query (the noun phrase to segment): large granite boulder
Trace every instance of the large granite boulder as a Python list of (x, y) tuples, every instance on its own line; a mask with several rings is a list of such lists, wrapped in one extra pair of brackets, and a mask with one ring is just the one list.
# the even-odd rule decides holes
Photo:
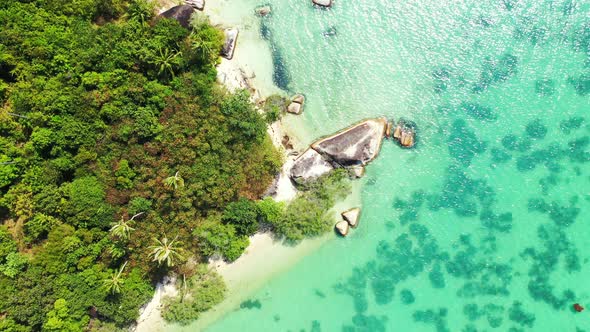
[(181, 26), (188, 29), (190, 26), (190, 18), (194, 12), (194, 8), (189, 5), (180, 5), (171, 8), (168, 10), (160, 14), (159, 17), (174, 19), (178, 21)]
[(221, 51), (221, 56), (229, 60), (233, 58), (234, 53), (236, 44), (239, 31), (237, 28), (229, 28), (224, 30), (225, 37), (225, 41)]
[(328, 173), (333, 170), (333, 166), (328, 162), (318, 153), (312, 149), (308, 149), (295, 160), (290, 172), (290, 177), (295, 183), (302, 184)]
[(387, 120), (383, 118), (367, 120), (355, 125), (336, 134), (313, 143), (311, 147), (327, 159), (336, 163), (341, 166), (365, 165), (372, 160), (378, 155), (387, 125)]
[(348, 234), (349, 230), (349, 225), (347, 221), (343, 220), (336, 223), (335, 228), (338, 233), (342, 236), (346, 236)]
[(353, 228), (356, 228), (358, 225), (358, 223), (360, 215), (360, 208), (352, 208), (342, 213), (341, 215), (346, 222)]
[(332, 4), (332, 0), (312, 0), (313, 4), (314, 4), (321, 7), (326, 7), (326, 8), (331, 6)]

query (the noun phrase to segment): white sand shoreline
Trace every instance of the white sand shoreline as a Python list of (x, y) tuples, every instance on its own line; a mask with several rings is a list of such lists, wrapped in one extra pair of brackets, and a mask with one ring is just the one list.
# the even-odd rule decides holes
[[(224, 279), (228, 287), (228, 295), (222, 303), (201, 316), (195, 323), (185, 327), (166, 324), (160, 315), (161, 299), (167, 295), (175, 295), (174, 282), (158, 283), (154, 297), (142, 311), (135, 330), (140, 332), (175, 331), (201, 331), (230, 311), (237, 309), (239, 305), (273, 277), (287, 270), (327, 241), (335, 237), (330, 233), (318, 238), (305, 240), (295, 246), (286, 246), (274, 240), (270, 233), (258, 233), (250, 238), (250, 244), (243, 255), (233, 263), (227, 263), (221, 260), (211, 261), (210, 266), (216, 269)], [(208, 0), (204, 11), (210, 18), (212, 23), (224, 27), (237, 27), (240, 31), (236, 50), (232, 60), (223, 59), (218, 67), (218, 80), (231, 91), (244, 88), (252, 91), (253, 101), (257, 102), (272, 94), (285, 93), (272, 84), (272, 60), (268, 44), (259, 37), (259, 18), (254, 15), (254, 9), (237, 11), (229, 7), (235, 4), (222, 0)], [(295, 157), (283, 148), (281, 142), (284, 135), (294, 136), (286, 132), (280, 121), (269, 126), (268, 132), (273, 142), (285, 155), (285, 163), (281, 172), (273, 198), (279, 201), (288, 201), (294, 198), (297, 193), (288, 176), (289, 170)], [(353, 187), (353, 194), (343, 202), (338, 203), (337, 208), (340, 212), (348, 207), (357, 206), (360, 202), (360, 192), (358, 182)], [(295, 145), (299, 141), (295, 138)]]

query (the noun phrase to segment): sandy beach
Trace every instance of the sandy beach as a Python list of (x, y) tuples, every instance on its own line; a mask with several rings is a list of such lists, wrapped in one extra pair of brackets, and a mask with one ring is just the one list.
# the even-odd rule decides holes
[[(176, 293), (173, 280), (167, 280), (157, 285), (154, 298), (143, 308), (135, 330), (139, 332), (170, 331), (198, 331), (202, 330), (228, 312), (239, 309), (239, 305), (274, 276), (287, 270), (308, 254), (317, 249), (327, 241), (334, 238), (334, 234), (330, 233), (318, 238), (305, 240), (295, 246), (287, 246), (275, 240), (270, 233), (259, 233), (250, 237), (250, 244), (243, 255), (234, 262), (228, 263), (221, 260), (210, 260), (210, 266), (223, 276), (228, 288), (227, 297), (220, 305), (205, 313), (194, 323), (189, 326), (167, 325), (160, 316), (161, 300), (166, 296), (172, 296)], [(218, 81), (232, 91), (239, 89), (247, 89), (251, 91), (255, 104), (270, 95), (283, 92), (272, 83), (272, 61), (268, 44), (259, 37), (259, 19), (254, 13), (253, 8), (235, 8), (230, 1), (216, 0), (209, 0), (204, 11), (213, 24), (221, 28), (236, 27), (240, 30), (235, 54), (232, 60), (222, 59), (218, 69)], [(297, 155), (297, 151), (304, 149), (299, 140), (286, 130), (282, 123), (294, 116), (289, 115), (268, 127), (268, 132), (273, 142), (284, 154), (285, 162), (282, 169), (273, 198), (279, 201), (290, 201), (296, 196), (297, 192), (288, 176), (289, 171)], [(341, 211), (353, 206), (358, 206), (360, 199), (358, 181), (353, 186), (353, 194), (334, 208), (335, 212)], [(286, 151), (281, 142), (284, 135), (289, 135), (295, 147), (293, 151)]]

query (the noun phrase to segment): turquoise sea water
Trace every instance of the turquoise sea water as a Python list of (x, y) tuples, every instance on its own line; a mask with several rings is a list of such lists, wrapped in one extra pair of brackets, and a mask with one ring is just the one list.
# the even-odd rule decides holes
[[(332, 240), (287, 272), (276, 277), (250, 298), (261, 305), (232, 311), (207, 329), (212, 331), (590, 331), (590, 7), (586, 0), (481, 0), (365, 1), (337, 0), (331, 10), (316, 9), (306, 0), (277, 0), (272, 2), (272, 15), (263, 19), (261, 32), (273, 49), (276, 84), (289, 91), (306, 93), (307, 101), (303, 122), (315, 136), (302, 138), (310, 142), (367, 117), (407, 118), (417, 123), (419, 139), (415, 149), (405, 150), (386, 140), (378, 159), (371, 163), (362, 182), (362, 220), (348, 238)], [(573, 302), (589, 308), (580, 314), (572, 311)], [(253, 9), (262, 3), (251, 1)]]

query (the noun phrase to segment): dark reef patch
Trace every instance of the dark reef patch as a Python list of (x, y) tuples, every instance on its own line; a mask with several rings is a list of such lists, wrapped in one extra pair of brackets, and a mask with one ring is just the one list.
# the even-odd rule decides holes
[(415, 298), (413, 294), (410, 290), (406, 289), (405, 289), (400, 292), (400, 298), (402, 303), (407, 305), (412, 304), (415, 302)]
[(511, 160), (513, 156), (502, 149), (498, 148), (492, 148), (490, 151), (491, 154), (491, 158), (493, 165), (502, 164), (507, 162)]
[(427, 310), (421, 310), (413, 312), (413, 317), (414, 321), (434, 325), (437, 332), (451, 332), (447, 326), (447, 314), (448, 310), (445, 308), (441, 308), (435, 311), (431, 309)]
[(556, 92), (555, 81), (551, 79), (538, 79), (535, 83), (535, 91), (538, 95), (545, 96), (550, 96), (552, 95)]
[(486, 143), (479, 140), (474, 130), (470, 128), (464, 120), (455, 120), (452, 124), (449, 135), (448, 144), (448, 149), (451, 156), (458, 163), (464, 166), (468, 166), (476, 155), (485, 152), (487, 145)]
[(574, 223), (580, 212), (579, 208), (575, 206), (575, 199), (570, 200), (569, 206), (563, 205), (555, 201), (548, 203), (542, 198), (538, 198), (536, 199), (530, 199), (528, 205), (528, 210), (532, 212), (534, 211), (543, 213), (548, 214), (551, 220), (555, 222), (555, 224), (562, 227), (566, 227), (570, 226)]
[(444, 275), (441, 269), (441, 267), (439, 263), (435, 263), (431, 271), (429, 273), (429, 279), (433, 288), (438, 288), (436, 289), (444, 288), (446, 284), (445, 282)]
[(511, 54), (505, 54), (497, 59), (495, 59), (488, 57), (484, 60), (479, 80), (475, 83), (472, 89), (473, 93), (480, 93), (485, 91), (492, 85), (506, 81), (517, 73), (517, 69), (518, 61), (517, 57)]
[(481, 104), (466, 102), (462, 102), (459, 107), (462, 112), (473, 118), (484, 121), (492, 121), (497, 119), (497, 115), (493, 112), (491, 108), (480, 105)]
[(536, 318), (534, 314), (525, 311), (522, 303), (518, 301), (515, 301), (509, 310), (509, 319), (514, 322), (522, 326), (525, 326), (529, 328), (533, 327)]
[(559, 127), (562, 133), (567, 134), (565, 135), (572, 133), (572, 132), (581, 128), (585, 121), (585, 117), (571, 117), (569, 118), (561, 121), (559, 125)]
[(577, 77), (572, 77), (568, 78), (568, 83), (570, 83), (574, 88), (577, 94), (581, 96), (585, 96), (589, 94), (590, 92), (590, 74), (584, 74)]
[(260, 301), (261, 300), (255, 299), (256, 300), (249, 299), (245, 301), (244, 301), (240, 304), (240, 308), (243, 309), (261, 309), (262, 305)]
[(528, 136), (529, 136), (534, 139), (544, 139), (548, 131), (547, 127), (546, 127), (540, 119), (536, 120), (532, 121), (527, 124), (525, 130)]
[(448, 88), (450, 84), (450, 72), (448, 69), (444, 68), (439, 68), (441, 69), (434, 70), (432, 74), (432, 76), (434, 80), (434, 91), (439, 94), (445, 92)]
[(386, 317), (377, 317), (373, 315), (369, 315), (357, 314), (352, 319), (352, 325), (347, 325), (343, 326), (342, 332), (359, 332), (363, 331), (370, 332), (386, 332), (386, 326), (385, 324), (387, 320)]
[(281, 52), (276, 45), (272, 45), (271, 50), (272, 59), (273, 63), (273, 81), (275, 85), (284, 90), (287, 91), (289, 90), (289, 85), (291, 81), (291, 76), (289, 72), (284, 58)]
[(561, 295), (557, 295), (558, 292), (550, 282), (551, 273), (557, 270), (561, 257), (565, 262), (566, 270), (571, 271), (579, 271), (580, 265), (575, 246), (570, 242), (562, 228), (554, 225), (542, 225), (538, 227), (537, 234), (540, 241), (540, 249), (529, 247), (522, 252), (521, 257), (526, 260), (530, 260), (532, 263), (528, 273), (529, 279), (528, 287), (529, 295), (536, 301), (547, 303), (555, 310), (565, 310), (568, 306), (576, 297), (574, 292), (570, 289), (561, 290)]

